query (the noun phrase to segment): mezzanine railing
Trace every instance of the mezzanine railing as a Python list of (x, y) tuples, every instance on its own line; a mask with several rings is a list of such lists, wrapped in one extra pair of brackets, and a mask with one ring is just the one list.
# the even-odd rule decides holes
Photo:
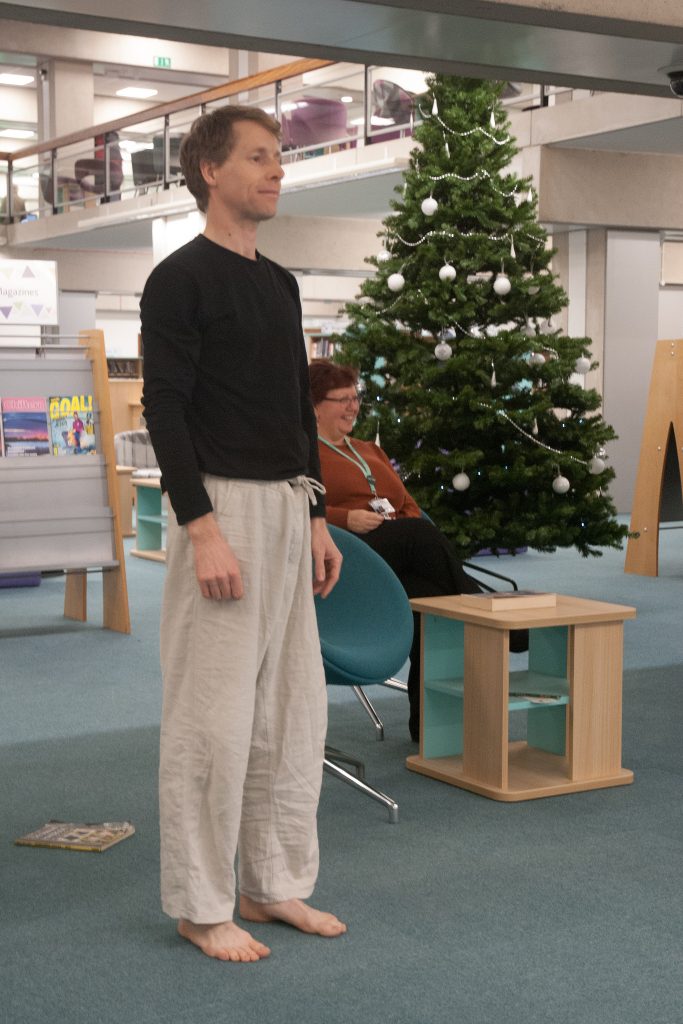
[(70, 209), (103, 204), (183, 183), (178, 155), (181, 138), (198, 115), (232, 101), (261, 107), (281, 121), (283, 130), (283, 163), (302, 160), (343, 149), (360, 147), (413, 133), (414, 95), (388, 76), (392, 70), (318, 60), (298, 60), (288, 64), (128, 116), (9, 153), (0, 153), (0, 197), (4, 196), (5, 221), (11, 223), (57, 215)]

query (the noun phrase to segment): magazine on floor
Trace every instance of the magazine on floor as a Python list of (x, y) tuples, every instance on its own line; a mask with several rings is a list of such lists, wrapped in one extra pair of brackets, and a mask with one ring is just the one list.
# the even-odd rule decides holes
[(92, 852), (102, 852), (134, 834), (135, 830), (133, 825), (128, 821), (118, 822), (80, 823), (51, 820), (40, 827), (15, 840), (15, 845), (68, 849)]

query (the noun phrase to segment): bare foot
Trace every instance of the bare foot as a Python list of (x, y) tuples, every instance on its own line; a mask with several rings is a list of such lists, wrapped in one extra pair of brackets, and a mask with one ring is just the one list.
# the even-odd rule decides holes
[(319, 911), (309, 906), (301, 900), (297, 899), (271, 903), (258, 903), (243, 895), (240, 898), (240, 916), (246, 920), (257, 922), (281, 921), (310, 934), (316, 934), (327, 937), (336, 937), (346, 932), (346, 925), (337, 919), (333, 914)]
[(208, 956), (224, 961), (241, 962), (255, 962), (270, 955), (270, 949), (256, 940), (247, 932), (231, 921), (217, 924), (197, 924), (181, 918), (178, 924), (178, 931), (181, 936), (193, 943)]

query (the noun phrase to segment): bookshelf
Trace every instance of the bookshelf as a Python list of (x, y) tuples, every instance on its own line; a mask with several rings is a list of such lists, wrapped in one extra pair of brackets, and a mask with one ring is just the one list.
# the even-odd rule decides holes
[(109, 378), (122, 379), (141, 378), (143, 361), (142, 356), (142, 345), (141, 334), (138, 332), (137, 341), (137, 355), (128, 357), (112, 356), (107, 356), (107, 369)]
[(304, 330), (306, 341), (308, 358), (309, 362), (313, 359), (320, 358), (331, 358), (334, 353), (335, 345), (330, 336), (322, 332), (318, 329), (309, 329)]
[(109, 378), (120, 379), (141, 378), (142, 374), (142, 357), (136, 357), (124, 358), (118, 357), (107, 357), (107, 366)]

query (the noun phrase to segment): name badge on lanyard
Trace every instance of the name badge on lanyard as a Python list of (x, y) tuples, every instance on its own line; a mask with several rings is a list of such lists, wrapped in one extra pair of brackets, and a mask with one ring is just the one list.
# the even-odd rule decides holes
[(367, 463), (353, 447), (348, 438), (344, 438), (345, 443), (353, 455), (348, 454), (319, 435), (320, 440), (335, 452), (355, 465), (363, 474), (369, 486), (372, 496), (368, 504), (371, 509), (388, 519), (395, 514), (395, 509), (389, 500), (385, 498), (381, 498), (377, 495), (375, 478)]

